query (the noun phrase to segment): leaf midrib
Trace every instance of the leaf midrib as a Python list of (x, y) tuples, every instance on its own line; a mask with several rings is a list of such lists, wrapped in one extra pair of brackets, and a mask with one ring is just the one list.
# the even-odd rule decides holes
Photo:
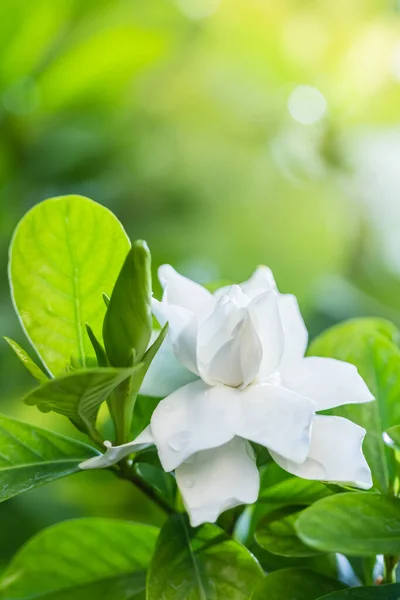
[(70, 256), (70, 259), (73, 272), (72, 280), (74, 301), (73, 302), (75, 318), (75, 322), (80, 356), (82, 366), (86, 368), (86, 361), (83, 338), (82, 317), (82, 313), (80, 299), (80, 293), (79, 278), (77, 275), (78, 267), (74, 248), (69, 235), (70, 223), (70, 205), (67, 201), (66, 206), (66, 212), (65, 219), (67, 227), (67, 245)]
[(204, 588), (199, 568), (196, 558), (195, 554), (192, 547), (190, 537), (185, 523), (182, 517), (181, 522), (182, 527), (189, 551), (190, 558), (192, 562), (194, 569), (196, 579), (198, 583), (198, 587), (200, 595), (200, 600), (207, 600), (206, 592)]
[(83, 458), (69, 459), (60, 459), (41, 461), (37, 462), (25, 463), (17, 465), (13, 465), (8, 467), (0, 467), (0, 473), (2, 472), (21, 469), (29, 467), (52, 465), (53, 464), (58, 464), (79, 463), (85, 460), (88, 457), (81, 457)]

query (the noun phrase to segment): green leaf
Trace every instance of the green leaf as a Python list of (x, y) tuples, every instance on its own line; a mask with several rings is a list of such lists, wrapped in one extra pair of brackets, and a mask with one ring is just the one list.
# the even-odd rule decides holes
[(277, 508), (281, 506), (300, 505), (307, 506), (323, 498), (332, 494), (332, 493), (326, 486), (319, 482), (306, 480), (295, 477), (291, 477), (285, 480), (267, 488), (262, 491), (257, 502), (263, 504), (267, 507)]
[(400, 596), (400, 584), (394, 584), (390, 585), (387, 585), (376, 587), (355, 588), (339, 591), (320, 598), (317, 600), (399, 600)]
[(294, 557), (307, 557), (314, 556), (320, 552), (303, 543), (297, 534), (295, 527), (296, 521), (299, 515), (298, 508), (290, 506), (270, 513), (262, 519), (256, 531), (255, 536), (256, 541), (261, 547), (270, 552), (281, 556)]
[(303, 511), (296, 523), (296, 529), (300, 538), (307, 544), (314, 548), (328, 552), (332, 551), (355, 556), (373, 556), (379, 554), (400, 554), (400, 499), (376, 494), (359, 492), (361, 493), (342, 493), (321, 500)]
[(400, 422), (400, 350), (393, 340), (398, 340), (398, 332), (393, 325), (385, 321), (376, 319), (359, 319), (339, 325), (329, 330), (316, 339), (310, 346), (308, 353), (310, 355), (331, 357), (352, 363), (356, 366), (376, 399), (376, 401), (363, 404), (342, 406), (329, 412), (348, 418), (362, 426), (368, 431), (363, 447), (365, 455), (372, 471), (375, 487), (387, 494), (395, 476), (394, 459), (391, 452), (385, 447), (382, 437), (383, 431)]
[(99, 453), (92, 448), (75, 440), (63, 436), (31, 425), (0, 414), (0, 502), (43, 484), (80, 471), (79, 464), (84, 460), (95, 456)]
[(42, 370), (31, 358), (23, 348), (16, 342), (10, 338), (4, 337), (5, 340), (15, 353), (25, 367), (33, 377), (37, 380), (42, 383), (48, 381), (48, 377)]
[(97, 337), (101, 340), (101, 331), (105, 310), (102, 292), (110, 293), (129, 249), (130, 244), (122, 225), (108, 209), (86, 198), (79, 196), (66, 196), (47, 200), (33, 207), (23, 218), (17, 227), (10, 248), (9, 275), (13, 302), (25, 333), (49, 371), (55, 375), (64, 373), (72, 355), (83, 368), (94, 359), (94, 352), (85, 330), (85, 323), (90, 322)]
[(141, 361), (147, 349), (151, 337), (152, 327), (151, 299), (152, 295), (151, 274), (151, 259), (149, 250), (145, 242), (141, 240), (134, 242), (126, 258), (112, 293), (104, 321), (103, 334), (107, 355), (112, 365), (119, 367), (129, 366), (129, 360), (133, 349), (137, 362)]
[(322, 498), (333, 494), (326, 486), (317, 481), (310, 481), (294, 477), (289, 477), (283, 481), (271, 485), (272, 481), (269, 472), (275, 468), (275, 462), (274, 465), (270, 465), (265, 469), (261, 479), (262, 488), (257, 502), (252, 509), (252, 515), (250, 533), (253, 532), (262, 517), (283, 507), (297, 506), (305, 507)]
[(389, 428), (386, 432), (383, 433), (383, 439), (385, 444), (389, 447), (397, 452), (400, 452), (400, 425)]
[(148, 573), (147, 588), (147, 600), (198, 600), (248, 600), (252, 590), (263, 577), (263, 573), (257, 561), (246, 548), (228, 537), (222, 530), (213, 525), (205, 525), (196, 530), (191, 529), (183, 515), (175, 515), (170, 518), (162, 529)]
[(44, 598), (48, 600), (145, 600), (145, 572), (153, 553), (158, 531), (155, 527), (111, 519), (93, 518), (85, 518), (61, 523), (42, 531), (32, 539), (16, 554), (0, 580), (0, 600), (30, 600)]
[(342, 583), (338, 581), (312, 571), (308, 569), (294, 568), (288, 568), (275, 571), (268, 575), (264, 581), (255, 591), (251, 596), (251, 600), (315, 600), (321, 596), (342, 588), (344, 587)]
[(56, 379), (48, 380), (45, 384), (29, 393), (24, 400), (27, 405), (35, 405), (43, 412), (52, 411), (67, 417), (82, 431), (92, 433), (95, 429), (95, 424), (100, 406), (110, 395), (118, 385), (132, 375), (135, 369), (95, 368), (91, 369), (74, 371)]

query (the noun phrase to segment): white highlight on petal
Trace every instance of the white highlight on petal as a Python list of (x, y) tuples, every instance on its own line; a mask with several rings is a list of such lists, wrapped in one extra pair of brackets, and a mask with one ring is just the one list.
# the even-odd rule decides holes
[(236, 390), (223, 385), (211, 387), (202, 381), (198, 380), (183, 387), (159, 403), (153, 414), (151, 421), (152, 432), (162, 466), (168, 472), (173, 470), (192, 455), (202, 450), (216, 447), (226, 443), (234, 437), (240, 408), (238, 395)]
[(188, 461), (182, 464), (176, 471), (176, 478), (185, 506), (190, 518), (191, 525), (195, 527), (206, 522), (215, 522), (221, 513), (240, 504), (252, 504), (257, 500), (259, 488), (259, 475), (253, 451), (249, 443), (240, 438), (236, 437), (229, 442), (217, 448), (200, 452), (196, 454)]
[(154, 443), (150, 426), (148, 426), (135, 440), (123, 445), (113, 447), (110, 441), (104, 441), (104, 445), (106, 448), (106, 452), (102, 455), (94, 457), (80, 463), (79, 468), (83, 470), (100, 469), (109, 467), (117, 463), (128, 455), (148, 447)]
[(366, 433), (365, 429), (342, 417), (317, 415), (313, 425), (310, 451), (308, 457), (304, 463), (300, 465), (285, 459), (275, 453), (271, 453), (274, 460), (284, 469), (292, 474), (306, 479), (327, 481), (342, 484), (352, 485), (364, 489), (369, 489), (372, 485), (372, 478), (370, 469), (362, 451), (362, 444)]
[(315, 123), (322, 119), (326, 112), (327, 108), (327, 102), (323, 94), (317, 88), (307, 85), (300, 85), (295, 88), (289, 97), (287, 106), (290, 114), (297, 121), (306, 125), (310, 125)]
[(251, 386), (241, 392), (236, 392), (240, 395), (242, 414), (237, 426), (236, 433), (244, 438), (260, 444), (272, 451), (276, 452), (288, 459), (300, 463), (304, 462), (309, 452), (311, 440), (311, 428), (315, 414), (315, 403), (311, 400), (294, 393), (277, 385), (263, 384), (264, 385)]
[(354, 365), (349, 363), (330, 358), (314, 357), (308, 357), (294, 363), (290, 363), (287, 368), (282, 371), (282, 384), (295, 392), (313, 399), (317, 404), (317, 411), (324, 410), (345, 404), (362, 403), (374, 400), (373, 396)]

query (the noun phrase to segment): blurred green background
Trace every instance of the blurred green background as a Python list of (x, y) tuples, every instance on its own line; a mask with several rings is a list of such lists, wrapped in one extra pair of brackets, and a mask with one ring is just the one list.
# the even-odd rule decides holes
[[(0, 332), (23, 341), (9, 298), (6, 271), (8, 244), (16, 223), (32, 205), (48, 197), (72, 193), (84, 194), (111, 208), (124, 223), (131, 238), (145, 238), (151, 247), (155, 267), (166, 261), (198, 281), (246, 279), (260, 262), (272, 267), (281, 290), (297, 293), (312, 336), (341, 319), (361, 315), (381, 315), (400, 323), (400, 3), (394, 0), (150, 0), (2, 0), (0, 7)], [(48, 524), (79, 515), (118, 516), (158, 523), (161, 516), (126, 483), (113, 480), (109, 474), (85, 473), (0, 504), (0, 565), (34, 532)], [(0, 347), (0, 411), (73, 435), (72, 428), (60, 418), (25, 407), (18, 398), (33, 384), (4, 342)]]

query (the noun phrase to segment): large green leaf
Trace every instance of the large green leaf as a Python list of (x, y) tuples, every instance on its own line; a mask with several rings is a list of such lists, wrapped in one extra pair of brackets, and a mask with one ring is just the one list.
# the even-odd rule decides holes
[(261, 519), (273, 511), (289, 506), (305, 507), (322, 498), (332, 494), (332, 492), (324, 485), (318, 481), (311, 481), (302, 479), (295, 477), (289, 477), (284, 480), (274, 484), (274, 479), (269, 476), (269, 472), (275, 468), (276, 463), (272, 463), (265, 468), (261, 480), (261, 491), (256, 505), (253, 507), (249, 534), (251, 535), (254, 531)]
[(133, 349), (137, 361), (141, 360), (148, 346), (152, 331), (152, 323), (151, 300), (152, 295), (151, 262), (150, 253), (145, 242), (139, 240), (134, 242), (126, 258), (113, 290), (104, 320), (103, 333), (106, 351), (111, 364), (118, 367), (125, 367), (130, 366), (130, 358)]
[(38, 600), (42, 598), (49, 600), (145, 600), (145, 572), (153, 553), (158, 531), (155, 527), (110, 519), (88, 518), (60, 523), (41, 532), (27, 543), (13, 559), (0, 580), (0, 600)]
[(374, 484), (384, 493), (388, 492), (390, 484), (394, 477), (394, 459), (389, 449), (385, 448), (382, 437), (383, 432), (389, 427), (400, 423), (400, 350), (394, 341), (398, 339), (398, 333), (395, 327), (385, 321), (376, 319), (359, 319), (339, 325), (329, 330), (316, 339), (310, 346), (308, 354), (313, 355), (331, 357), (355, 364), (377, 401), (364, 404), (342, 406), (330, 412), (346, 417), (366, 428), (367, 434), (364, 445), (364, 452), (373, 473)]
[(294, 557), (308, 557), (316, 555), (320, 552), (303, 543), (297, 534), (295, 527), (296, 521), (300, 513), (288, 514), (294, 511), (294, 507), (285, 508), (270, 513), (262, 519), (256, 530), (255, 537), (256, 541), (261, 547), (270, 552), (281, 556)]
[(308, 569), (292, 568), (287, 568), (276, 571), (268, 575), (265, 580), (254, 592), (251, 596), (251, 600), (315, 600), (321, 596), (342, 588), (344, 587), (342, 583), (334, 579), (325, 576)]
[(191, 529), (183, 515), (175, 515), (169, 519), (161, 531), (154, 556), (149, 569), (147, 587), (147, 600), (228, 600), (248, 600), (251, 592), (263, 577), (263, 573), (257, 561), (246, 548), (228, 537), (222, 530), (213, 525), (206, 525), (196, 530)]
[(68, 417), (81, 431), (90, 433), (94, 432), (97, 417), (100, 406), (120, 383), (132, 375), (135, 369), (95, 368), (75, 371), (56, 379), (48, 380), (45, 384), (29, 393), (25, 398), (25, 403), (29, 405), (36, 405), (43, 412), (53, 411)]
[(0, 502), (26, 491), (43, 484), (80, 471), (79, 464), (84, 460), (97, 455), (97, 451), (82, 443), (55, 433), (42, 429), (0, 414)]
[(49, 371), (55, 375), (64, 372), (72, 357), (83, 367), (96, 358), (84, 325), (87, 321), (90, 325), (100, 340), (105, 307), (101, 292), (110, 293), (130, 247), (130, 243), (122, 226), (113, 214), (106, 208), (86, 198), (78, 196), (66, 196), (47, 200), (37, 205), (24, 216), (14, 234), (10, 249), (9, 274), (13, 301), (24, 331)]
[(400, 584), (394, 584), (377, 587), (355, 588), (339, 591), (320, 598), (317, 600), (399, 600), (400, 596)]
[(356, 556), (373, 556), (379, 554), (400, 554), (400, 499), (374, 494), (360, 492), (338, 494), (321, 500), (303, 511), (296, 523), (296, 529), (301, 539), (307, 544), (322, 551), (331, 551)]

